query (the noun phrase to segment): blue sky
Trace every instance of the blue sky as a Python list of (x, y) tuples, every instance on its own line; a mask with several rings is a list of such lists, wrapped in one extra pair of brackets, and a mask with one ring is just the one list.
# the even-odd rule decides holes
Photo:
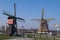
[(41, 19), (41, 12), (43, 7), (45, 9), (44, 14), (44, 18), (55, 18), (55, 20), (51, 20), (48, 24), (49, 24), (49, 29), (57, 29), (52, 26), (56, 23), (58, 23), (60, 27), (60, 1), (60, 0), (0, 0), (0, 26), (3, 25), (5, 25), (7, 20), (7, 18), (8, 16), (3, 15), (3, 11), (1, 10), (6, 10), (8, 12), (12, 14), (14, 13), (14, 10), (13, 5), (15, 1), (16, 5), (16, 9), (17, 17), (20, 17), (25, 19), (27, 21), (25, 23), (19, 22), (18, 23), (18, 28), (23, 28), (21, 27), (23, 24), (24, 28), (38, 28), (40, 24), (40, 22), (32, 22), (31, 19)]

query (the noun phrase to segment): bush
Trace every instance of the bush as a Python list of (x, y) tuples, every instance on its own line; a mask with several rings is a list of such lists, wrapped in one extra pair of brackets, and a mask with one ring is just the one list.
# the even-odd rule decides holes
[(32, 38), (32, 35), (27, 35), (28, 38)]

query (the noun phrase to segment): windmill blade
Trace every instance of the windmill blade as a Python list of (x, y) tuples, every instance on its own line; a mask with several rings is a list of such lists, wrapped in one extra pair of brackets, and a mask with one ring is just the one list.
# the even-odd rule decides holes
[(3, 9), (3, 14), (9, 16), (14, 16), (10, 14), (4, 10)]
[(24, 20), (23, 18), (17, 17), (17, 19)]
[(30, 21), (41, 21), (41, 19), (33, 19)]
[(14, 2), (14, 16), (16, 16), (16, 4)]
[(43, 19), (44, 13), (44, 7), (42, 10), (42, 14), (41, 19)]
[(25, 20), (23, 18), (17, 17), (16, 16), (17, 20), (25, 22)]
[(50, 18), (46, 19), (48, 22), (52, 20), (56, 20), (53, 18)]

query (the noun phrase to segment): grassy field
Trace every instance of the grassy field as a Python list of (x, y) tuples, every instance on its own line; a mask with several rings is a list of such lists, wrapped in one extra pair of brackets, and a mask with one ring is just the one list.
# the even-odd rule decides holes
[[(34, 40), (58, 40), (54, 37), (56, 36), (50, 35), (52, 36), (49, 36), (45, 37), (47, 36), (43, 37), (45, 36), (40, 36), (40, 34), (26, 34), (25, 36), (28, 36), (23, 38), (34, 38)], [(0, 34), (0, 40), (5, 40), (15, 38), (15, 36), (7, 36), (3, 34)], [(23, 36), (19, 36), (19, 38), (22, 38)], [(59, 36), (59, 38), (60, 38), (60, 37)]]
[[(56, 37), (57, 36), (51, 35), (47, 35), (43, 36), (45, 35), (35, 34), (35, 37), (32, 37), (35, 39), (33, 40), (57, 40)], [(33, 36), (34, 36), (34, 34), (32, 34)], [(31, 37), (31, 34), (30, 35)], [(59, 38), (60, 38), (60, 37), (59, 36)]]
[(7, 36), (3, 34), (0, 34), (0, 40), (5, 40), (10, 39), (15, 37), (12, 36)]

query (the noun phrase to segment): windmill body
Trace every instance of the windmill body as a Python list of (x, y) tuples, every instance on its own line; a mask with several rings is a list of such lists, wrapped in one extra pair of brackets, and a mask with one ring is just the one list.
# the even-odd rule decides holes
[(42, 21), (41, 19), (41, 23), (40, 26), (38, 30), (38, 33), (48, 33), (49, 31), (48, 24), (46, 20), (44, 18)]
[(14, 25), (18, 25), (16, 23), (16, 17), (12, 16), (9, 16), (8, 18), (8, 22), (7, 22), (10, 28), (10, 34), (8, 35), (13, 35), (16, 31), (16, 35), (18, 33), (17, 30), (17, 26)]
[[(18, 17), (16, 17), (16, 4), (14, 2), (14, 15), (6, 14), (8, 13), (4, 11), (3, 14), (8, 16), (7, 20), (8, 18), (7, 22), (9, 26), (9, 31), (10, 29), (9, 35), (12, 36), (15, 34), (18, 34), (17, 27), (17, 19), (24, 21), (26, 21), (22, 18)], [(8, 30), (7, 29), (7, 31), (8, 31)]]
[(55, 19), (51, 18), (45, 19), (43, 18), (44, 14), (44, 9), (43, 7), (42, 12), (41, 21), (40, 19), (41, 23), (40, 26), (38, 30), (38, 33), (48, 33), (49, 31), (48, 25), (48, 21), (53, 20)]
[(49, 32), (47, 20), (43, 18), (44, 12), (44, 7), (42, 10), (41, 22), (39, 30), (38, 28), (38, 33), (48, 33)]
[(41, 23), (40, 22), (40, 27), (38, 29), (38, 33), (48, 33), (49, 31), (48, 25), (48, 21), (53, 20), (55, 20), (53, 18), (49, 18), (47, 19), (43, 18), (44, 14), (44, 9), (43, 7), (42, 12), (41, 19), (34, 19), (31, 21), (40, 21)]

